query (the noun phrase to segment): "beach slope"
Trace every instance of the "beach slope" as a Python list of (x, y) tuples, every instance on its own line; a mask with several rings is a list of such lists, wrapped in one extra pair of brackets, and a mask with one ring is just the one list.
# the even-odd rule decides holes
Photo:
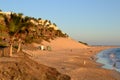
[[(64, 74), (66, 74), (70, 76), (72, 80), (120, 80), (120, 73), (116, 71), (112, 70), (104, 69), (100, 67), (103, 65), (95, 62), (96, 58), (93, 56), (99, 52), (103, 50), (112, 48), (114, 48), (110, 46), (110, 47), (99, 46), (93, 47), (94, 46), (89, 47), (79, 43), (73, 40), (69, 39), (66, 39), (60, 38), (55, 40), (54, 40), (49, 43), (47, 42), (43, 42), (44, 45), (50, 45), (52, 47), (52, 51), (48, 51), (34, 50), (26, 50), (26, 52), (30, 53), (30, 56), (32, 53), (32, 57), (31, 58), (39, 63), (45, 64), (45, 65), (56, 68), (58, 71)], [(34, 43), (34, 47), (38, 46), (40, 44), (35, 45)]]

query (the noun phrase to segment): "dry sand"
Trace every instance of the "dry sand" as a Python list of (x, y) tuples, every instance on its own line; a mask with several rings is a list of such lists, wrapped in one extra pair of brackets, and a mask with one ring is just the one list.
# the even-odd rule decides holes
[[(37, 49), (36, 50), (32, 50), (24, 49), (23, 51), (28, 53), (28, 54), (32, 56), (31, 58), (36, 61), (46, 65), (52, 67), (56, 68), (59, 72), (69, 75), (71, 78), (71, 80), (120, 80), (120, 73), (113, 70), (110, 70), (101, 68), (101, 64), (95, 62), (95, 61), (92, 57), (100, 51), (105, 49), (112, 48), (110, 47), (90, 47), (89, 45), (89, 47), (79, 43), (71, 39), (58, 38), (50, 43), (44, 42), (43, 43), (45, 46), (50, 45), (52, 47), (52, 51), (41, 51)], [(41, 46), (38, 44), (33, 44), (34, 48), (35, 47)]]
[[(52, 40), (49, 42), (44, 41), (43, 40), (42, 45), (46, 46), (50, 46), (52, 49), (53, 50), (65, 50), (68, 49), (66, 50), (75, 49), (83, 48), (87, 48), (89, 47), (84, 45), (80, 43), (79, 43), (76, 41), (70, 38), (57, 38), (53, 40)], [(37, 46), (41, 46), (39, 44), (35, 44), (35, 43), (32, 45)]]
[(1, 57), (0, 60), (0, 80), (70, 80), (70, 77), (66, 75), (60, 73), (54, 68), (49, 67), (42, 64), (38, 63), (35, 61), (34, 61), (27, 57), (28, 56), (24, 53), (20, 52), (21, 53), (14, 54), (14, 56), (10, 57)]

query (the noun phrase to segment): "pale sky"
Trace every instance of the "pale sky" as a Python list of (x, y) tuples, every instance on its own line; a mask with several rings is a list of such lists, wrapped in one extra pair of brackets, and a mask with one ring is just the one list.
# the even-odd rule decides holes
[(51, 22), (56, 23), (59, 28), (64, 32), (66, 33), (71, 37), (76, 40), (85, 42), (91, 45), (120, 45), (120, 0), (0, 0), (0, 9), (3, 11), (12, 11), (18, 13), (22, 13), (25, 15), (34, 17), (39, 18), (51, 20)]

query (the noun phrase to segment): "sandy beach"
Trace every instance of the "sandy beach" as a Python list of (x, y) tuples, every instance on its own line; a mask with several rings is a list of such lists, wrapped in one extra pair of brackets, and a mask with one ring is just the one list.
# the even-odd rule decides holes
[[(29, 54), (31, 59), (33, 59), (33, 60), (46, 65), (52, 67), (56, 68), (61, 73), (69, 75), (71, 78), (71, 80), (120, 80), (120, 73), (113, 70), (110, 70), (101, 68), (102, 64), (96, 63), (95, 60), (94, 56), (99, 52), (106, 49), (112, 48), (114, 47), (106, 47), (102, 46), (96, 47), (98, 46), (94, 47), (86, 46), (75, 41), (70, 39), (66, 39), (60, 38), (59, 39), (53, 40), (53, 43), (51, 40), (51, 43), (43, 42), (44, 46), (49, 45), (53, 48), (52, 49), (51, 51), (43, 51), (36, 49), (37, 50), (24, 49), (23, 51)], [(33, 47), (35, 47), (39, 46), (39, 44), (33, 44)]]

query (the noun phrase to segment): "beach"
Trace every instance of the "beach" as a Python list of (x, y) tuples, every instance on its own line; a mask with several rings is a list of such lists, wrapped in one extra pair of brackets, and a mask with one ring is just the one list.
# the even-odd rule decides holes
[[(24, 49), (24, 53), (25, 52), (30, 55), (30, 58), (39, 63), (55, 68), (61, 73), (69, 75), (71, 78), (71, 80), (120, 80), (120, 73), (116, 71), (112, 70), (105, 69), (101, 68), (102, 64), (98, 63), (95, 62), (96, 58), (95, 57), (96, 54), (103, 50), (113, 48), (112, 46), (86, 46), (82, 44), (75, 42), (74, 40), (68, 39), (59, 38), (59, 39), (51, 41), (51, 43), (43, 42), (44, 46), (49, 45), (53, 48), (52, 49), (51, 51), (42, 51), (38, 49), (32, 50), (28, 49)], [(33, 47), (37, 47), (40, 45), (38, 44), (33, 44)]]

